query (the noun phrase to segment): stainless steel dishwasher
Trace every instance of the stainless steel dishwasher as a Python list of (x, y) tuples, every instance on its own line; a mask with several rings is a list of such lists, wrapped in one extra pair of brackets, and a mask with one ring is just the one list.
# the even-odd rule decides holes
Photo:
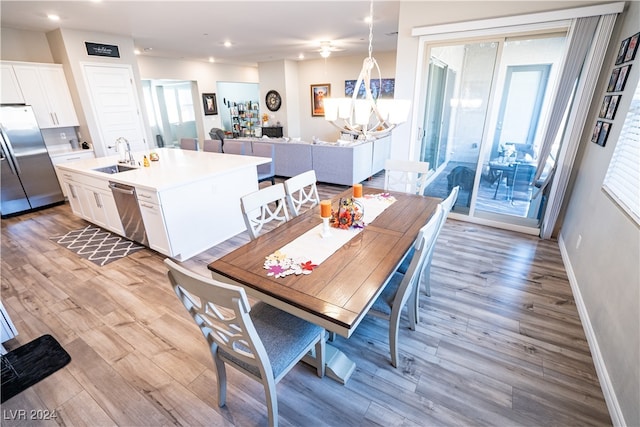
[(135, 187), (115, 182), (109, 181), (109, 186), (114, 197), (115, 201), (123, 227), (125, 236), (129, 239), (148, 246), (148, 241), (140, 209), (138, 203)]

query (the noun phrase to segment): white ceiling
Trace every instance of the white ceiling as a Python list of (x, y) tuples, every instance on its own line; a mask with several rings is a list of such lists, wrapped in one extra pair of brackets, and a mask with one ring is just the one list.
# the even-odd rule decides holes
[[(340, 51), (332, 52), (333, 56), (367, 54), (369, 29), (363, 18), (369, 15), (369, 2), (365, 0), (347, 1), (318, 0), (276, 1), (218, 1), (130, 1), (114, 0), (92, 1), (50, 1), (2, 0), (0, 5), (1, 27), (45, 32), (61, 28), (130, 36), (139, 50), (152, 49), (141, 54), (145, 55), (205, 61), (212, 57), (219, 63), (249, 64), (254, 65), (258, 62), (287, 59), (296, 60), (301, 53), (308, 59), (319, 59), (320, 41), (331, 41)], [(397, 40), (399, 1), (375, 1), (374, 6), (373, 53), (396, 50)], [(60, 21), (54, 22), (47, 19), (49, 13), (60, 15)], [(222, 45), (227, 40), (232, 42), (233, 47), (227, 48)]]

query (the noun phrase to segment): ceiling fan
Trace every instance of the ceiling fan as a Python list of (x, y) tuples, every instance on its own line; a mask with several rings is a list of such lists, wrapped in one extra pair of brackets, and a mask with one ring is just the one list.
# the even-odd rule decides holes
[(338, 46), (333, 45), (331, 41), (321, 41), (320, 44), (320, 48), (317, 50), (323, 58), (325, 58), (329, 57), (332, 52), (335, 52), (344, 51), (345, 49), (337, 47)]

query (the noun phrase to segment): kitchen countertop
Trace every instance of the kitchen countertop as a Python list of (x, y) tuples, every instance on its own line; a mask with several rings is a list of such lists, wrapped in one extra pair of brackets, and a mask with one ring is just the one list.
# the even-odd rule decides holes
[(149, 156), (149, 152), (133, 152), (134, 159), (139, 163), (134, 170), (111, 174), (95, 171), (93, 169), (117, 164), (119, 156), (100, 157), (91, 159), (87, 159), (56, 165), (57, 168), (87, 175), (154, 191), (160, 191), (181, 186), (199, 180), (223, 175), (229, 172), (270, 162), (270, 158), (185, 150), (174, 148), (162, 148), (154, 150), (159, 156), (159, 161), (150, 162), (150, 167), (142, 167), (143, 155)]

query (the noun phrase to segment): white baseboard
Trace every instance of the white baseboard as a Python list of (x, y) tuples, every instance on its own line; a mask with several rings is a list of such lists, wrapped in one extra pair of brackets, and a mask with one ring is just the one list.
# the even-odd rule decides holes
[(579, 315), (582, 323), (592, 356), (602, 391), (614, 426), (626, 426), (623, 414), (601, 353), (599, 347), (597, 339), (590, 321), (588, 313), (578, 285), (562, 235), (561, 234), (558, 240), (561, 253)]

